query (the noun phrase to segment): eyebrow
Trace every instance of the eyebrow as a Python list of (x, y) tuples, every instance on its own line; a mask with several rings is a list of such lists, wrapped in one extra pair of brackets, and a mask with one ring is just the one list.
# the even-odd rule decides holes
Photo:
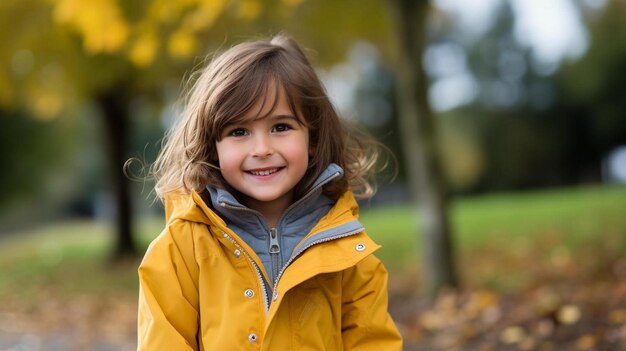
[(293, 119), (298, 120), (298, 118), (292, 114), (286, 115), (282, 114), (284, 115), (276, 115), (268, 116), (268, 118), (275, 119), (275, 120), (282, 119)]
[(291, 114), (283, 114), (275, 115), (269, 114), (271, 115), (267, 115), (255, 118), (252, 120), (257, 120), (268, 119), (275, 120), (288, 119), (292, 119), (298, 122), (300, 122), (300, 121), (295, 115)]

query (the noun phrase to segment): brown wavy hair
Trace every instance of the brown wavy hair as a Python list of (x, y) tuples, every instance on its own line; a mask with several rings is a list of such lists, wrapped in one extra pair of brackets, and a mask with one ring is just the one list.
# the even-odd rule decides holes
[(309, 128), (311, 155), (307, 172), (294, 190), (296, 198), (300, 197), (313, 183), (330, 163), (335, 163), (344, 169), (344, 176), (330, 182), (324, 186), (324, 193), (331, 198), (336, 199), (347, 190), (351, 188), (357, 197), (371, 197), (375, 191), (372, 175), (379, 153), (379, 144), (366, 134), (340, 120), (319, 79), (300, 46), (290, 36), (278, 35), (269, 40), (245, 42), (232, 47), (210, 61), (208, 65), (191, 77), (188, 91), (182, 100), (184, 108), (179, 119), (163, 138), (163, 146), (149, 173), (156, 179), (155, 192), (161, 200), (168, 192), (181, 192), (202, 191), (207, 185), (232, 190), (220, 173), (215, 142), (220, 140), (221, 131), (230, 124), (240, 122), (257, 101), (266, 98), (268, 89), (272, 88), (283, 89), (291, 109), (303, 125)]

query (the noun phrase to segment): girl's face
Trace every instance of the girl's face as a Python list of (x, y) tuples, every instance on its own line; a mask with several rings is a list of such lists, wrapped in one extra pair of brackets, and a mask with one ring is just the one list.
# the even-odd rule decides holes
[[(221, 140), (216, 142), (216, 146), (221, 173), (227, 183), (242, 194), (242, 201), (245, 205), (262, 213), (267, 217), (275, 217), (283, 212), (293, 201), (293, 189), (303, 177), (308, 167), (309, 157), (309, 130), (300, 123), (290, 108), (282, 88), (279, 92), (279, 96), (273, 112), (271, 102), (275, 101), (276, 89), (269, 88), (267, 97), (258, 100), (246, 115), (243, 123), (228, 126), (222, 131)], [(270, 218), (270, 223), (278, 218)]]

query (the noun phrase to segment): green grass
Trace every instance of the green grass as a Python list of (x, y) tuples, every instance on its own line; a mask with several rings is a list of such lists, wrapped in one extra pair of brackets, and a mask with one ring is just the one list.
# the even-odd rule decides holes
[[(501, 246), (503, 250), (512, 250), (511, 243), (524, 243), (550, 233), (559, 233), (560, 243), (571, 249), (575, 249), (592, 241), (599, 241), (608, 236), (626, 238), (626, 186), (611, 186), (609, 187), (587, 187), (538, 191), (534, 192), (500, 194), (458, 199), (452, 205), (451, 224), (455, 234), (454, 238), (457, 251), (462, 252), (488, 246)], [(370, 235), (384, 247), (378, 254), (391, 268), (401, 269), (407, 264), (413, 264), (421, 253), (422, 247), (422, 235), (417, 207), (399, 206), (372, 210), (362, 213), (362, 219)], [(619, 244), (624, 245), (624, 240)]]
[[(589, 187), (522, 193), (501, 194), (459, 199), (452, 204), (452, 224), (455, 231), (455, 245), (462, 267), (462, 274), (467, 274), (467, 264), (476, 265), (475, 274), (483, 276), (474, 280), (479, 284), (489, 284), (493, 280), (501, 280), (502, 271), (488, 271), (484, 267), (497, 267), (508, 257), (518, 257), (518, 267), (511, 268), (526, 271), (523, 264), (533, 250), (544, 256), (568, 254), (596, 246), (596, 250), (608, 250), (612, 252), (626, 252), (626, 187)], [(9, 295), (25, 297), (40, 294), (42, 290), (49, 289), (63, 296), (88, 293), (124, 292), (135, 295), (137, 286), (135, 269), (140, 260), (133, 260), (112, 266), (108, 260), (111, 249), (111, 229), (106, 223), (86, 221), (66, 221), (16, 233), (0, 240), (0, 297)], [(362, 219), (370, 235), (384, 247), (377, 254), (393, 272), (404, 270), (420, 261), (422, 243), (418, 231), (417, 210), (409, 205), (369, 209), (362, 212)], [(162, 230), (163, 220), (159, 218), (149, 218), (141, 221), (136, 227), (140, 241), (144, 246)], [(479, 262), (484, 255), (491, 257), (491, 261)]]

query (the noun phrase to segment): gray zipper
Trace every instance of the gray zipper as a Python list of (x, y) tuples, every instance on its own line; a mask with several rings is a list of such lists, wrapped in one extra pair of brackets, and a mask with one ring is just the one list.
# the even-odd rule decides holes
[[(233, 205), (222, 201), (220, 206), (236, 210), (248, 212), (255, 214), (260, 219), (263, 226), (268, 230), (270, 238), (269, 245), (269, 251), (271, 264), (270, 281), (274, 278), (274, 284), (271, 288), (275, 290), (278, 283), (287, 266), (304, 251), (314, 245), (356, 234), (364, 230), (361, 228), (357, 230), (311, 242), (302, 248), (287, 261), (285, 265), (281, 267), (279, 234), (276, 228), (269, 228), (269, 227), (260, 212), (246, 207)], [(332, 174), (312, 188), (302, 197), (288, 207), (283, 213), (277, 222), (278, 225), (289, 213), (294, 208), (313, 194), (318, 189), (336, 177), (341, 175), (341, 171)], [(245, 255), (255, 268), (262, 287), (263, 297), (266, 313), (269, 311), (269, 304), (271, 303), (268, 298), (263, 277), (259, 268), (252, 258), (233, 238), (224, 233), (224, 236), (232, 242)]]
[[(222, 201), (218, 204), (223, 207), (255, 214), (259, 218), (261, 219), (261, 223), (268, 232), (270, 237), (269, 244), (269, 251), (271, 266), (270, 278), (270, 282), (274, 279), (278, 277), (281, 262), (280, 255), (280, 245), (279, 234), (276, 228), (269, 228), (264, 218), (260, 212), (247, 207), (234, 205)], [(288, 207), (283, 213), (276, 224), (280, 224), (284, 217), (288, 215), (290, 211), (313, 194), (318, 189), (333, 179), (341, 175), (341, 172), (335, 172), (312, 188), (302, 197)]]
[(277, 230), (276, 228), (271, 228), (269, 234), (270, 237), (269, 252), (271, 260), (271, 271), (272, 277), (271, 275), (270, 282), (274, 278), (276, 278), (279, 272), (281, 260), (280, 257), (280, 247)]
[(237, 211), (248, 212), (253, 214), (259, 218), (263, 228), (268, 231), (269, 237), (269, 252), (271, 265), (270, 270), (268, 273), (269, 277), (269, 283), (271, 283), (272, 279), (276, 276), (280, 262), (280, 246), (279, 242), (276, 228), (269, 228), (261, 213), (255, 210), (245, 207), (236, 206), (225, 202), (220, 202), (220, 206), (225, 208), (229, 208)]

